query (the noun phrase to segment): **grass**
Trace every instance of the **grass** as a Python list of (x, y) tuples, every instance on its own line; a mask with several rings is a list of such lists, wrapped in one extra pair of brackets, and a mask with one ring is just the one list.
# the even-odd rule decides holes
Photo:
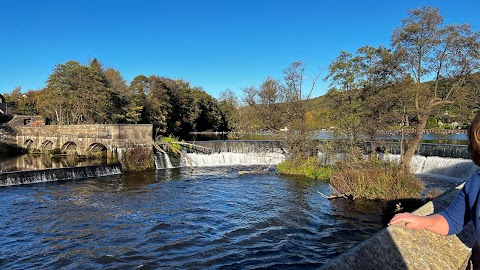
[(321, 165), (319, 160), (315, 157), (311, 157), (307, 158), (301, 158), (286, 160), (277, 165), (277, 169), (281, 174), (292, 175), (297, 175), (304, 176), (310, 179), (320, 180), (328, 182), (330, 178), (334, 171), (334, 167)]

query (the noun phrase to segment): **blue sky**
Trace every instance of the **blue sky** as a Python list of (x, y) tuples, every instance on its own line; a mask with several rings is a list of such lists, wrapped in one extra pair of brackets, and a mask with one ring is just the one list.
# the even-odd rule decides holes
[[(389, 45), (392, 31), (401, 26), (401, 20), (407, 17), (407, 10), (425, 6), (438, 6), (447, 23), (469, 23), (476, 31), (480, 31), (480, 0), (445, 0), (441, 1), (409, 0), (382, 1), (364, 0), (325, 1), (305, 0), (286, 1), (282, 0), (174, 0), (167, 1), (117, 0), (81, 0), (75, 1), (55, 0), (0, 0), (0, 93), (10, 92), (17, 86), (21, 86), (23, 91), (42, 89), (56, 64), (62, 64), (69, 60), (75, 60), (86, 65), (90, 59), (97, 58), (104, 66), (118, 69), (128, 83), (137, 75), (155, 75), (188, 81), (193, 86), (199, 86), (214, 97), (226, 89), (230, 89), (240, 95), (242, 87), (260, 85), (266, 77), (281, 78), (283, 69), (294, 61), (303, 61), (306, 65), (306, 76), (318, 73), (324, 67), (322, 77), (326, 77), (329, 63), (336, 58), (341, 50), (352, 52), (365, 45)], [(321, 81), (315, 88), (315, 96), (324, 95), (330, 83)]]

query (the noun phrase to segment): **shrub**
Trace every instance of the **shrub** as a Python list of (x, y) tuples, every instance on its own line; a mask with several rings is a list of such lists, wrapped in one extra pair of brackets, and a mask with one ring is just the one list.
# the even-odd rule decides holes
[(412, 174), (403, 170), (399, 165), (389, 164), (378, 164), (367, 164), (357, 167), (343, 167), (336, 171), (332, 176), (330, 181), (332, 186), (338, 193), (347, 195), (353, 198), (380, 199), (390, 200), (419, 198), (424, 187), (423, 183), (416, 177)]
[(177, 143), (181, 141), (180, 140), (170, 135), (167, 137), (163, 137), (160, 139), (160, 143), (161, 143), (167, 147), (166, 151), (171, 151), (172, 153), (177, 154), (181, 151), (181, 145)]
[(300, 175), (312, 179), (320, 180), (328, 182), (334, 170), (333, 166), (329, 166), (321, 165), (319, 160), (315, 157), (309, 157), (307, 158), (301, 158), (286, 160), (277, 165), (277, 168), (280, 173), (290, 175)]
[(145, 147), (136, 146), (126, 150), (123, 155), (122, 162), (122, 166), (125, 171), (139, 171), (153, 169), (154, 167), (154, 162), (153, 149)]

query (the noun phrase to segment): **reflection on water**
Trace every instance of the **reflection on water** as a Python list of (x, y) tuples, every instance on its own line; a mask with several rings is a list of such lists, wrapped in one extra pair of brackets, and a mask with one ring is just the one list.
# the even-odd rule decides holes
[(28, 154), (4, 160), (0, 160), (0, 172), (19, 171), (33, 170), (50, 169), (81, 166), (85, 166), (107, 164), (107, 160), (106, 157), (99, 159), (92, 160), (90, 159), (79, 159), (75, 156), (62, 156), (40, 155)]

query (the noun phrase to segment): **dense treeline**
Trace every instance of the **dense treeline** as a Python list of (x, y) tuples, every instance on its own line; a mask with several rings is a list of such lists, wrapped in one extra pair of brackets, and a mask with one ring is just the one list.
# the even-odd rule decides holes
[(221, 109), (221, 104), (214, 98), (198, 87), (191, 87), (188, 82), (153, 75), (148, 77), (143, 75), (136, 76), (128, 86), (120, 72), (112, 68), (104, 69), (97, 59), (93, 59), (87, 66), (75, 61), (71, 61), (57, 65), (48, 79), (46, 87), (38, 91), (32, 91), (22, 94), (20, 88), (15, 89), (12, 93), (5, 95), (10, 104), (10, 113), (24, 114), (28, 115), (37, 114), (43, 115), (49, 124), (85, 124), (102, 123), (117, 124), (150, 123), (154, 125), (155, 135), (168, 134), (183, 135), (192, 131), (225, 131), (228, 127), (225, 114)]

